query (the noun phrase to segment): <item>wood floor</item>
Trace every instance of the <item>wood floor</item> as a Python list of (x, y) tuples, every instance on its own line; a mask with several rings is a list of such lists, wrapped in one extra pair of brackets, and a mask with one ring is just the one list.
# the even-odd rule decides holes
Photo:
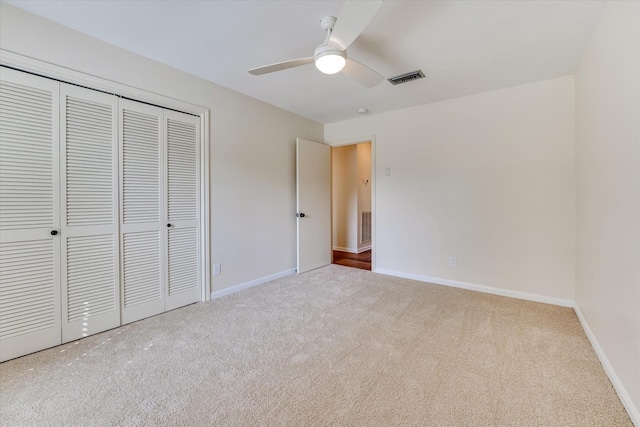
[(371, 250), (365, 251), (361, 253), (357, 254), (345, 252), (337, 251), (333, 250), (333, 264), (336, 264), (366, 270), (371, 270)]

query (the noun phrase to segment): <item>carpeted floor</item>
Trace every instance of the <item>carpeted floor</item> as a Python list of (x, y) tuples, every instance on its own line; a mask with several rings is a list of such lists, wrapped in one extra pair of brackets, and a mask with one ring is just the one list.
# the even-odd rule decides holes
[(207, 303), (200, 303), (0, 365), (0, 424), (9, 426), (58, 425), (99, 425), (351, 426), (632, 426), (631, 422), (603, 370), (574, 313), (570, 309), (400, 279), (335, 265), (297, 276), (291, 276)]

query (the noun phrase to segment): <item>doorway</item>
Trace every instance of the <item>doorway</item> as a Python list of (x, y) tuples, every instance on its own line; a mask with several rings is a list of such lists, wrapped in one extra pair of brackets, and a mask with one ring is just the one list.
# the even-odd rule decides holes
[(372, 270), (372, 145), (370, 141), (332, 147), (332, 237), (333, 263), (350, 267)]

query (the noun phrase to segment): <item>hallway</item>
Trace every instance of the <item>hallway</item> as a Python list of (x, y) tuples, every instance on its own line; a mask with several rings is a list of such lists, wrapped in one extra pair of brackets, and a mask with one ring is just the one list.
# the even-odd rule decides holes
[(344, 266), (366, 270), (371, 270), (371, 249), (358, 254), (346, 252), (339, 251), (333, 250), (333, 264), (343, 265)]

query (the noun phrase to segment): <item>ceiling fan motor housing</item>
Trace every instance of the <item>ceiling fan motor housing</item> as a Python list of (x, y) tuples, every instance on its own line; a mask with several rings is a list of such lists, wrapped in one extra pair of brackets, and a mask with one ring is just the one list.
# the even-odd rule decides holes
[(314, 62), (319, 70), (327, 74), (334, 74), (340, 71), (346, 63), (347, 55), (346, 57), (346, 52), (341, 50), (337, 47), (328, 43), (323, 43), (316, 48), (314, 54)]

